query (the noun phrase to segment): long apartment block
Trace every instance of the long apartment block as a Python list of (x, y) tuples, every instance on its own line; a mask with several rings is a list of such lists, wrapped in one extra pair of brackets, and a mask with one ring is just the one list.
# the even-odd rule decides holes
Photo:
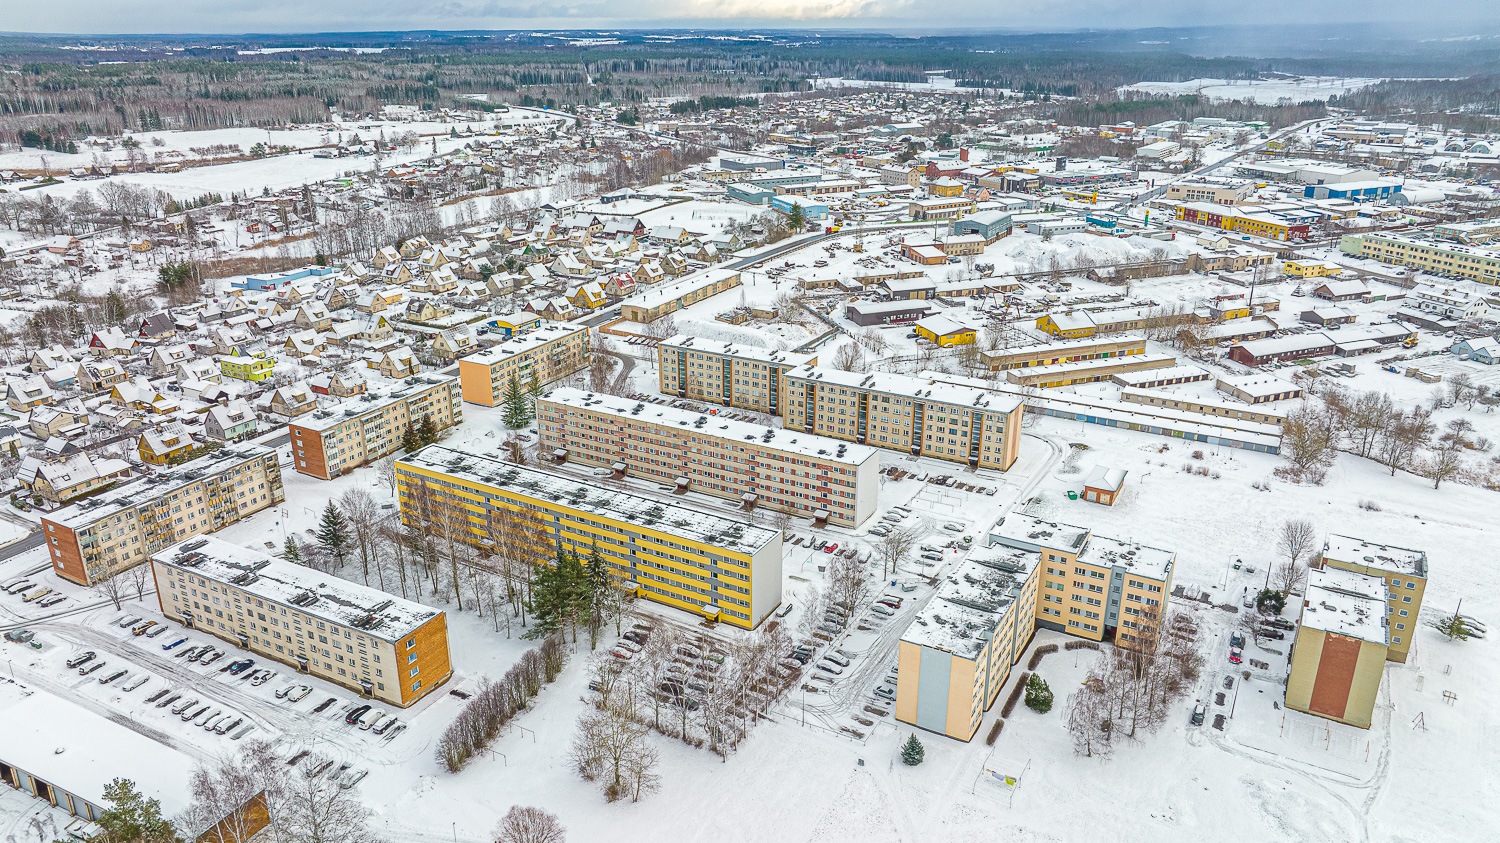
[(1468, 245), (1417, 236), (1381, 232), (1358, 235), (1345, 235), (1341, 240), (1339, 249), (1346, 254), (1450, 276), (1456, 275), (1476, 282), (1493, 285), (1500, 284), (1500, 250), (1490, 246)]
[(284, 500), (282, 478), (275, 449), (252, 445), (229, 446), (167, 470), (159, 471), (42, 516), (44, 536), (56, 574), (75, 583), (89, 585), (147, 561), (150, 555), (184, 539), (215, 531)]
[(902, 452), (968, 464), (972, 468), (1008, 469), (1018, 457), (1023, 406), (1021, 399), (986, 390), (899, 374), (863, 374), (806, 365), (786, 373), (787, 395), (783, 416), (785, 428)]
[(481, 352), (459, 359), (458, 365), (463, 401), (488, 406), (497, 406), (502, 403), (510, 378), (514, 375), (523, 389), (534, 379), (545, 386), (579, 371), (587, 364), (589, 344), (588, 327), (559, 324), (544, 326), (507, 339)]
[(399, 450), (402, 435), (408, 424), (417, 425), (429, 417), (439, 432), (462, 422), (462, 403), (458, 378), (450, 375), (423, 374), (408, 378), (398, 387), (384, 391), (372, 391), (300, 417), (289, 425), (295, 469), (301, 473), (322, 479), (332, 479)]
[(1095, 535), (1090, 530), (1011, 513), (990, 530), (987, 550), (974, 552), (955, 575), (947, 580), (900, 638), (896, 719), (961, 740), (972, 739), (985, 711), (992, 704), (1039, 626), (1095, 641), (1110, 640), (1123, 647), (1147, 646), (1156, 639), (1167, 609), (1175, 560), (1173, 552)]
[(468, 541), (481, 548), (494, 547), (496, 526), (517, 515), (542, 528), (548, 546), (539, 549), (540, 557), (551, 559), (553, 547), (569, 548), (587, 556), (597, 546), (622, 588), (633, 595), (741, 628), (755, 628), (781, 601), (782, 532), (651, 497), (575, 480), (490, 457), (433, 444), (396, 462), (402, 516), (408, 523), (449, 506), (468, 512)]
[(874, 513), (878, 491), (879, 454), (875, 449), (796, 431), (748, 423), (685, 410), (570, 389), (558, 389), (540, 398), (537, 404), (540, 451), (544, 459), (569, 460), (607, 467), (617, 476), (636, 476), (730, 500), (748, 509), (759, 506), (845, 526), (857, 526)]
[(817, 362), (817, 355), (701, 339), (684, 335), (676, 335), (658, 345), (659, 390), (664, 394), (778, 415), (785, 400), (785, 374), (788, 370)]
[(244, 649), (396, 707), (409, 707), (452, 677), (445, 612), (212, 537), (203, 537), (169, 547), (150, 557), (161, 612), (186, 627), (210, 634)]

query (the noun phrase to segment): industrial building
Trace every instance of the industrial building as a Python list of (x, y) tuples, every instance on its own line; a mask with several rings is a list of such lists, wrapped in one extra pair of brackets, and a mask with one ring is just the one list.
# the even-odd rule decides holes
[(43, 532), (55, 572), (64, 579), (87, 586), (145, 562), (151, 553), (193, 536), (213, 532), (284, 500), (282, 478), (275, 449), (253, 445), (236, 445), (223, 448), (170, 469), (162, 470), (42, 516)]
[(298, 472), (322, 479), (329, 480), (395, 452), (400, 448), (402, 435), (408, 425), (417, 426), (429, 418), (439, 432), (461, 423), (463, 416), (459, 378), (451, 375), (425, 374), (408, 378), (401, 386), (385, 392), (372, 391), (300, 417), (289, 425), (295, 467)]
[(567, 478), (492, 457), (431, 445), (396, 462), (402, 517), (409, 523), (422, 523), (425, 508), (460, 508), (466, 515), (467, 541), (480, 548), (494, 547), (503, 522), (517, 517), (537, 526), (546, 546), (537, 548), (538, 560), (552, 560), (558, 547), (589, 555), (596, 547), (612, 569), (618, 585), (631, 595), (745, 629), (754, 628), (780, 604), (782, 580), (782, 531), (705, 513), (700, 509)]
[(522, 389), (527, 388), (533, 379), (543, 387), (579, 371), (588, 363), (589, 331), (587, 327), (568, 324), (548, 325), (514, 337), (458, 361), (458, 372), (463, 401), (488, 406), (497, 406), (502, 403), (510, 379), (513, 375)]
[(785, 392), (784, 373), (790, 369), (817, 362), (817, 354), (781, 350), (738, 343), (722, 342), (679, 334), (661, 342), (657, 347), (660, 393), (777, 415), (783, 402)]
[(993, 371), (1003, 371), (1016, 368), (1047, 366), (1086, 360), (1105, 359), (1146, 353), (1145, 336), (1124, 336), (1104, 339), (1092, 337), (1017, 348), (1006, 348), (980, 351), (980, 358), (985, 367)]
[(366, 697), (406, 709), (447, 681), (452, 674), (444, 612), (213, 537), (190, 540), (154, 554), (150, 561), (162, 614), (188, 628), (211, 634), (243, 649), (352, 690)]

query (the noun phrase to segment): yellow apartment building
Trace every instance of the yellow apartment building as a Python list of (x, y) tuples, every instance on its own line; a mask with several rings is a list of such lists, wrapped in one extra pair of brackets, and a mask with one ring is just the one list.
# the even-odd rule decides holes
[(815, 353), (800, 353), (710, 340), (679, 334), (657, 345), (660, 393), (777, 415), (785, 400), (785, 374), (788, 370), (818, 362)]
[(881, 448), (968, 464), (972, 468), (1008, 469), (1018, 457), (1023, 404), (1019, 399), (985, 390), (941, 383), (926, 378), (884, 373), (864, 374), (805, 365), (786, 374), (788, 393), (783, 418), (785, 428)]
[(608, 468), (614, 477), (638, 476), (685, 491), (695, 491), (732, 501), (748, 510), (759, 506), (854, 528), (874, 513), (878, 491), (879, 454), (875, 449), (804, 433), (572, 389), (557, 389), (537, 400), (540, 459), (555, 462), (574, 461)]
[(495, 546), (493, 524), (517, 512), (542, 527), (546, 546), (538, 549), (539, 558), (550, 559), (559, 545), (586, 555), (596, 547), (609, 563), (619, 585), (631, 595), (746, 629), (757, 627), (780, 603), (782, 578), (782, 532), (710, 514), (699, 509), (561, 476), (482, 455), (431, 445), (396, 462), (402, 517), (409, 523), (423, 519), (423, 508), (457, 507), (467, 514), (468, 541), (482, 549)]
[(495, 407), (502, 403), (512, 374), (521, 386), (525, 390), (534, 376), (539, 383), (545, 386), (579, 371), (588, 363), (589, 333), (587, 327), (564, 324), (550, 324), (509, 338), (479, 353), (460, 359), (458, 363), (463, 401)]
[(1405, 664), (1415, 634), (1427, 579), (1428, 563), (1424, 552), (1380, 544), (1337, 534), (1328, 534), (1323, 548), (1321, 565), (1381, 578), (1388, 586), (1387, 616), (1390, 636), (1387, 659)]
[(286, 664), (303, 673), (338, 684), (372, 700), (406, 709), (435, 690), (452, 676), (444, 612), (213, 537), (203, 537), (178, 544), (152, 555), (152, 572), (162, 613), (188, 628), (208, 633), (251, 653)]
[(255, 445), (228, 446), (170, 469), (159, 471), (42, 516), (43, 534), (55, 572), (65, 579), (86, 586), (147, 561), (150, 555), (184, 539), (215, 531), (284, 500), (282, 479), (275, 449)]
[(1285, 697), (1286, 707), (1361, 728), (1369, 728), (1389, 648), (1391, 628), (1386, 621), (1386, 603), (1390, 594), (1383, 578), (1349, 570), (1327, 567), (1309, 572), (1297, 634), (1291, 652)]

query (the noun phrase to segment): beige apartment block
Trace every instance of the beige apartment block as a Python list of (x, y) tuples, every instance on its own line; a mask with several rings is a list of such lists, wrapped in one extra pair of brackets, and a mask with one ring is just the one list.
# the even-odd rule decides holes
[(678, 334), (658, 345), (659, 390), (665, 394), (777, 415), (785, 400), (785, 373), (791, 369), (817, 362), (817, 355), (701, 339)]
[(463, 416), (459, 378), (451, 375), (423, 374), (406, 379), (401, 386), (385, 391), (371, 391), (327, 408), (300, 417), (289, 425), (294, 465), (298, 472), (327, 480), (399, 451), (402, 436), (408, 424), (415, 426), (430, 418), (437, 430), (442, 431), (462, 422)]
[(501, 405), (512, 375), (524, 390), (534, 379), (544, 387), (578, 371), (587, 364), (589, 345), (589, 332), (587, 327), (564, 324), (543, 326), (511, 337), (479, 353), (460, 359), (458, 369), (464, 401), (489, 406)]

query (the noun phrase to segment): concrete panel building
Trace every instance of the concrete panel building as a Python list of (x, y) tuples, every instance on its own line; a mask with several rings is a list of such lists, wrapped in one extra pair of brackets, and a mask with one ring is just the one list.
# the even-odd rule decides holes
[(1361, 728), (1369, 728), (1388, 652), (1390, 632), (1385, 615), (1387, 588), (1382, 578), (1334, 568), (1310, 571), (1297, 634), (1291, 653), (1285, 698), (1287, 707)]
[(784, 403), (785, 391), (784, 375), (787, 370), (817, 362), (817, 355), (711, 340), (679, 334), (657, 345), (660, 392), (665, 394), (777, 415)]
[(1381, 578), (1388, 587), (1387, 613), (1390, 638), (1387, 656), (1389, 660), (1404, 663), (1407, 659), (1416, 629), (1428, 574), (1428, 562), (1425, 552), (1381, 544), (1331, 533), (1324, 542), (1321, 565), (1326, 568), (1336, 568)]
[(1127, 336), (1105, 338), (1091, 337), (1081, 339), (1060, 341), (1042, 345), (980, 351), (980, 358), (987, 368), (993, 371), (1001, 371), (1017, 368), (1054, 365), (1062, 363), (1144, 354), (1146, 350), (1146, 340), (1144, 336)]
[(210, 533), (284, 500), (282, 478), (275, 449), (253, 445), (229, 446), (169, 469), (141, 478), (42, 516), (42, 529), (54, 570), (62, 578), (86, 586), (145, 562), (151, 554), (189, 537)]
[(493, 547), (506, 519), (521, 519), (536, 527), (538, 560), (551, 560), (558, 546), (586, 554), (597, 548), (610, 566), (618, 585), (631, 595), (746, 629), (759, 625), (781, 602), (782, 532), (635, 493), (578, 481), (497, 459), (433, 444), (396, 462), (402, 517), (409, 523), (424, 521), (424, 509), (455, 508), (465, 513), (468, 532), (463, 538), (481, 549)]
[(298, 472), (322, 479), (332, 479), (397, 451), (407, 425), (419, 425), (425, 419), (431, 419), (437, 430), (442, 431), (462, 422), (462, 402), (459, 378), (451, 375), (424, 374), (409, 378), (399, 387), (386, 391), (373, 391), (301, 417), (289, 425), (295, 467)]
[(1012, 368), (1005, 372), (1007, 382), (1017, 386), (1032, 386), (1051, 388), (1110, 380), (1115, 375), (1125, 373), (1167, 368), (1175, 366), (1176, 358), (1168, 354), (1142, 353), (1115, 357), (1083, 360), (1022, 368)]
[(747, 509), (763, 507), (850, 527), (858, 526), (874, 513), (878, 488), (879, 455), (875, 449), (786, 428), (776, 428), (573, 389), (560, 389), (543, 396), (536, 403), (542, 460), (579, 462), (605, 467), (618, 477), (635, 476), (729, 500)]
[(458, 361), (458, 371), (463, 401), (488, 406), (496, 406), (502, 403), (510, 378), (514, 375), (524, 390), (534, 378), (543, 388), (578, 371), (587, 364), (589, 345), (588, 327), (563, 324), (551, 324), (511, 338)]
[(366, 697), (406, 709), (447, 681), (452, 674), (444, 612), (216, 538), (206, 537), (184, 542), (152, 555), (152, 571), (162, 613), (186, 627), (213, 635), (251, 653), (286, 664), (296, 670), (346, 687)]
[(783, 427), (908, 454), (917, 454), (966, 464), (973, 468), (1008, 469), (1018, 457), (1023, 406), (1020, 399), (990, 391), (934, 381), (926, 378), (884, 373), (865, 374), (808, 366), (787, 373), (788, 389)]

